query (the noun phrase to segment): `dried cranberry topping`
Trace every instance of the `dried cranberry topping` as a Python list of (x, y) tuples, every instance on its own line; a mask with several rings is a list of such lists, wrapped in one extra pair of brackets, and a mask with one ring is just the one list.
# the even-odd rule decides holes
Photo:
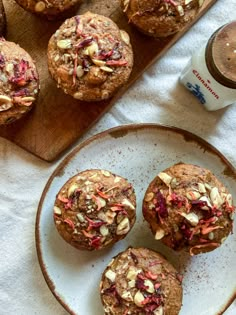
[[(155, 210), (157, 213), (161, 218), (165, 218), (168, 217), (168, 213), (166, 204), (166, 200), (160, 191), (158, 189), (158, 192), (156, 194), (156, 199)], [(159, 217), (158, 218), (159, 220)]]

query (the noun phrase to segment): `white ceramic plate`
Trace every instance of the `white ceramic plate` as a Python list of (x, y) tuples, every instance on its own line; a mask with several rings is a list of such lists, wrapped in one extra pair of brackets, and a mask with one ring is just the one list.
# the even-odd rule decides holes
[[(200, 165), (209, 169), (225, 184), (236, 200), (236, 173), (234, 168), (218, 151), (201, 139), (185, 131), (179, 129), (157, 125), (147, 124), (125, 126), (114, 128), (93, 137), (83, 143), (64, 159), (51, 176), (43, 192), (38, 209), (36, 224), (36, 242), (39, 261), (43, 274), (48, 285), (54, 295), (70, 314), (83, 315), (104, 315), (100, 300), (99, 291), (99, 282), (103, 271), (113, 256), (131, 245), (134, 247), (145, 246), (161, 252), (184, 274), (183, 286), (184, 290), (183, 306), (179, 315), (215, 315), (223, 314), (223, 309), (235, 298), (236, 286), (236, 233), (230, 236), (221, 247), (210, 253), (201, 255), (191, 258), (186, 254), (176, 253), (155, 241), (147, 225), (143, 221), (141, 208), (143, 195), (149, 183), (156, 175), (160, 171), (179, 161)], [(135, 226), (126, 238), (112, 247), (105, 250), (94, 252), (87, 252), (79, 251), (67, 244), (59, 235), (54, 225), (52, 211), (56, 194), (64, 183), (77, 172), (93, 168), (99, 168), (106, 169), (125, 177), (133, 184), (137, 195), (137, 220)]]

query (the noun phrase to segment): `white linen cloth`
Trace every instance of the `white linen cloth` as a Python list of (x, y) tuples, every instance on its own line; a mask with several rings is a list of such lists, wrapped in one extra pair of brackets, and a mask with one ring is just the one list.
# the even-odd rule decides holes
[[(219, 0), (161, 59), (148, 69), (136, 83), (123, 95), (103, 118), (80, 139), (78, 143), (92, 135), (109, 128), (123, 124), (148, 122), (165, 124), (183, 128), (203, 138), (220, 150), (236, 168), (236, 104), (221, 110), (208, 113), (197, 100), (183, 87), (178, 82), (178, 77), (193, 52), (199, 49), (216, 29), (222, 25), (236, 18), (236, 0)], [(0, 211), (1, 215), (0, 226), (0, 315), (56, 315), (66, 315), (67, 313), (52, 295), (45, 282), (40, 269), (36, 253), (34, 231), (37, 206), (43, 189), (49, 177), (60, 161), (49, 163), (43, 161), (4, 139), (0, 138)], [(224, 315), (236, 315), (236, 303), (234, 303)], [(232, 267), (236, 266), (234, 261)]]

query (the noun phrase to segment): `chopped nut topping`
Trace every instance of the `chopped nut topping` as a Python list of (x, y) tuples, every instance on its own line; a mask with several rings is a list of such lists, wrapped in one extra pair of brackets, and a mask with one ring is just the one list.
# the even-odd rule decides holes
[(133, 298), (130, 292), (128, 291), (124, 291), (121, 296), (124, 300), (131, 301), (133, 301)]
[(53, 211), (54, 209), (54, 214), (59, 215), (63, 214), (62, 213), (60, 208), (56, 206), (54, 206)]
[(199, 218), (195, 213), (191, 212), (187, 214), (186, 214), (182, 212), (181, 214), (192, 226), (196, 226), (199, 222)]
[(108, 228), (104, 225), (103, 224), (100, 228), (100, 232), (102, 236), (106, 236), (110, 233), (109, 232)]
[(121, 37), (124, 42), (128, 45), (130, 44), (130, 38), (128, 34), (128, 33), (123, 30), (120, 30)]
[(147, 288), (146, 291), (150, 293), (154, 293), (155, 290), (154, 285), (152, 281), (148, 279), (146, 279), (145, 281), (144, 279), (144, 284)]
[(40, 1), (36, 3), (35, 7), (35, 11), (37, 12), (41, 12), (45, 10), (46, 6), (46, 4), (42, 1)]
[(11, 98), (8, 98), (10, 97), (4, 95), (0, 95), (0, 111), (5, 111), (11, 108), (13, 105)]
[(113, 69), (109, 67), (105, 66), (101, 66), (103, 67), (100, 67), (100, 69), (106, 72), (111, 72), (109, 73), (113, 72)]
[(135, 209), (134, 205), (127, 199), (123, 199), (122, 202), (123, 205), (128, 207), (132, 209), (133, 211)]
[(164, 230), (160, 228), (161, 229), (157, 229), (155, 236), (155, 239), (158, 240), (162, 239), (165, 235), (165, 231)]
[(130, 280), (134, 280), (135, 281), (137, 277), (137, 275), (141, 272), (143, 271), (140, 269), (138, 269), (133, 266), (131, 266), (128, 271), (126, 278)]
[(198, 189), (200, 193), (206, 193), (206, 189), (204, 184), (200, 183), (198, 183)]
[(101, 173), (106, 177), (110, 177), (111, 175), (111, 173), (110, 172), (105, 170), (101, 170)]
[(159, 306), (156, 310), (155, 308), (154, 315), (164, 315), (164, 310), (162, 306)]
[(213, 187), (211, 190), (210, 195), (211, 200), (214, 205), (218, 208), (223, 204), (223, 201), (219, 193), (219, 191), (217, 187)]
[(145, 200), (147, 202), (151, 201), (154, 197), (154, 193), (152, 192), (151, 192), (147, 194), (146, 193)]
[(142, 303), (145, 299), (143, 295), (140, 291), (137, 291), (134, 297), (134, 303), (139, 307), (143, 307), (144, 305)]
[(71, 40), (69, 39), (65, 39), (57, 41), (57, 44), (58, 48), (63, 49), (70, 49), (72, 44), (71, 45)]
[(116, 277), (116, 273), (110, 269), (109, 268), (105, 274), (106, 278), (107, 278), (112, 282), (114, 282)]
[(162, 172), (161, 171), (158, 175), (159, 178), (168, 186), (169, 186), (172, 180), (172, 177), (166, 173)]
[(190, 191), (186, 193), (186, 197), (190, 200), (195, 200), (199, 199), (201, 195), (199, 195), (201, 194), (195, 191)]
[(68, 198), (79, 188), (79, 185), (76, 183), (75, 183), (71, 185), (68, 190), (67, 194)]
[(77, 217), (78, 219), (81, 223), (85, 222), (85, 218), (84, 217), (81, 213), (77, 213)]
[(116, 232), (117, 235), (122, 235), (127, 233), (130, 229), (130, 223), (128, 218), (126, 216), (119, 224), (117, 227)]

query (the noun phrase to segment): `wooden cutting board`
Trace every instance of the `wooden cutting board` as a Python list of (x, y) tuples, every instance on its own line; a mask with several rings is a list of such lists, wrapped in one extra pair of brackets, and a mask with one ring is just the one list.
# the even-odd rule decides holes
[(47, 44), (50, 37), (60, 25), (63, 21), (49, 22), (39, 18), (25, 11), (16, 4), (14, 0), (5, 0), (4, 3), (7, 15), (8, 25), (7, 40), (18, 43), (31, 54), (36, 63), (40, 75), (41, 89), (40, 95), (37, 103), (35, 107), (27, 116), (11, 125), (0, 127), (0, 135), (37, 156), (47, 161), (52, 161), (57, 158), (112, 106), (117, 99), (145, 70), (150, 65), (164, 54), (191, 26), (195, 22), (218, 0), (206, 0), (198, 15), (195, 20), (179, 33), (166, 39), (153, 39), (141, 34), (130, 25), (119, 7), (119, 0), (84, 0), (83, 3), (74, 15), (85, 12), (89, 10), (96, 13), (108, 16), (114, 20), (121, 28), (126, 30), (130, 35), (133, 48), (135, 55), (134, 67), (130, 79), (126, 86), (115, 95), (112, 99), (100, 102), (80, 102), (65, 94), (61, 90), (57, 89), (55, 82), (50, 78), (47, 67), (47, 60), (46, 56)]

